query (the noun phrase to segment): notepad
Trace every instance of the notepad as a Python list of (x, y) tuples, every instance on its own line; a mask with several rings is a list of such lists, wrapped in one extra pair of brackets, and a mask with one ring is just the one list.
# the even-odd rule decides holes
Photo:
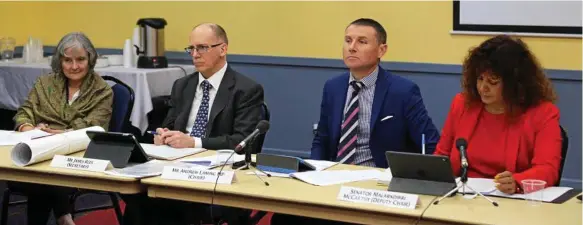
[(142, 144), (140, 144), (148, 156), (158, 159), (167, 160), (173, 160), (187, 156), (197, 154), (206, 151), (206, 149), (200, 148), (175, 148), (165, 145)]

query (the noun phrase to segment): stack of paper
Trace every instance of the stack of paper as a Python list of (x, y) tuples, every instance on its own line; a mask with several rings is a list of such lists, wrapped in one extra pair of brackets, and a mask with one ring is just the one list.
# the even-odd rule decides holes
[(180, 148), (182, 149), (175, 148), (165, 145), (142, 144), (140, 144), (148, 156), (158, 159), (167, 160), (173, 160), (187, 156), (197, 154), (206, 151), (206, 149), (200, 148)]

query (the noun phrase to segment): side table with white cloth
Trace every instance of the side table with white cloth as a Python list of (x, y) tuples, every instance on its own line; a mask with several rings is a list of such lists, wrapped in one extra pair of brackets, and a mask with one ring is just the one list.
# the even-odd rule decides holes
[[(117, 78), (131, 87), (135, 93), (135, 100), (130, 120), (132, 125), (140, 130), (143, 134), (146, 130), (148, 126), (148, 121), (147, 114), (153, 110), (152, 97), (170, 95), (173, 83), (178, 79), (194, 72), (196, 68), (192, 65), (169, 65), (169, 68), (155, 69), (125, 68), (122, 66), (111, 66), (93, 69), (101, 76), (111, 76)], [(42, 75), (50, 73), (51, 69), (48, 61), (43, 63), (26, 63), (17, 60), (8, 62), (0, 62), (0, 108), (11, 110), (17, 110), (20, 105), (25, 101), (37, 78)]]

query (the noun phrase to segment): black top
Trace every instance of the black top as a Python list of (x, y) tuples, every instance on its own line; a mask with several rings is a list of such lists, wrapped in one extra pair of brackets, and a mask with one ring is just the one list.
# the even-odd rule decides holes
[(137, 21), (137, 25), (141, 25), (139, 26), (146, 25), (156, 29), (160, 29), (164, 28), (167, 24), (166, 20), (162, 18), (142, 18)]

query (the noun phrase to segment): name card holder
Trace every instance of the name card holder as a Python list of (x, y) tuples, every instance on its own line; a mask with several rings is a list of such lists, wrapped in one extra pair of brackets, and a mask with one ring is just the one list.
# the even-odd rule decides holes
[(50, 166), (53, 167), (70, 169), (90, 171), (97, 172), (103, 172), (107, 169), (112, 168), (111, 164), (108, 160), (103, 160), (87, 158), (74, 157), (61, 155), (55, 155), (52, 160)]
[(415, 209), (420, 203), (418, 195), (402, 193), (376, 190), (359, 188), (342, 186), (338, 194), (337, 199), (343, 201), (353, 202), (358, 203), (373, 204), (380, 205), (393, 208), (410, 209)]
[[(198, 169), (181, 167), (169, 166), (165, 166), (162, 173), (161, 178), (164, 179), (180, 180), (187, 181), (208, 183), (229, 184), (237, 181), (234, 171), (222, 171), (219, 175), (219, 171), (212, 170)], [(217, 182), (217, 175), (219, 178)]]

